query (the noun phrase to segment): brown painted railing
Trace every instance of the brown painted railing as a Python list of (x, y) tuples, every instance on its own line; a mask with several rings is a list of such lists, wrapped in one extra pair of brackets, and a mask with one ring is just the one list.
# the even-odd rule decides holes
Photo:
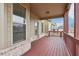
[[(48, 36), (55, 36), (63, 37), (63, 31), (48, 31)], [(52, 35), (51, 34), (52, 32)]]
[(64, 33), (64, 39), (69, 52), (70, 52), (71, 55), (76, 56), (74, 55), (78, 56), (79, 54), (79, 40), (66, 33)]

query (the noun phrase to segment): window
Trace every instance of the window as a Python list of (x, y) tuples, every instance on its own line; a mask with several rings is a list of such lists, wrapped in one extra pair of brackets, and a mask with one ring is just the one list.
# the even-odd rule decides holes
[(39, 23), (37, 22), (35, 22), (35, 35), (38, 35), (39, 25)]
[(43, 23), (41, 23), (41, 31), (43, 34)]
[(69, 33), (73, 35), (74, 33), (74, 4), (71, 4), (68, 16), (69, 24)]
[(25, 17), (25, 13), (26, 9), (19, 4), (13, 4), (13, 43), (16, 43), (22, 41), (26, 39), (26, 28)]

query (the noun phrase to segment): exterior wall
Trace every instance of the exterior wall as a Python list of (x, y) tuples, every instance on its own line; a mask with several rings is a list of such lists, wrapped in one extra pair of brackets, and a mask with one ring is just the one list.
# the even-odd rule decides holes
[[(32, 13), (32, 16), (30, 10), (30, 5), (28, 4), (21, 4), (22, 6), (26, 8), (26, 20), (25, 18), (26, 22), (26, 40), (23, 41), (18, 43), (13, 44), (13, 16), (12, 18), (13, 12), (13, 4), (9, 4), (5, 3), (7, 4), (2, 3), (1, 5), (0, 3), (0, 20), (1, 18), (0, 23), (0, 55), (21, 55), (26, 52), (31, 48), (31, 42), (44, 36), (45, 36), (48, 31), (48, 23), (46, 19), (43, 23), (43, 28), (44, 26), (43, 31), (44, 31), (42, 34), (41, 30), (42, 26), (41, 28), (41, 23), (42, 23), (40, 19), (35, 15)], [(35, 22), (39, 22), (39, 35), (35, 35), (34, 21)]]
[(12, 11), (12, 5), (10, 4), (0, 4), (0, 11), (1, 9), (0, 14), (1, 14), (0, 19), (1, 17), (0, 24), (1, 29), (0, 27), (1, 30), (0, 31), (0, 37), (1, 35), (0, 39), (2, 39), (0, 41), (1, 42), (0, 46), (1, 44), (0, 49), (8, 48), (7, 47), (11, 46), (12, 42), (12, 20), (11, 22), (12, 15), (11, 17)]
[[(41, 23), (43, 22), (36, 16), (36, 15), (31, 12), (31, 16), (30, 27), (30, 35), (31, 39), (29, 40), (33, 41), (38, 39), (46, 35), (47, 32), (46, 33), (46, 30), (47, 28), (47, 30), (48, 32), (48, 29), (47, 27), (46, 29), (46, 24), (47, 26), (47, 22), (44, 22), (43, 25), (44, 25), (43, 28), (44, 26), (43, 31), (44, 31), (43, 34), (41, 29), (42, 29)], [(34, 23), (37, 22), (39, 23), (38, 34), (39, 35), (35, 35), (35, 30)]]
[[(13, 30), (12, 32), (13, 26), (13, 21), (12, 23), (13, 19), (12, 21), (13, 8), (13, 4), (0, 4), (0, 11), (1, 9), (0, 14), (1, 16), (0, 17), (1, 21), (0, 19), (0, 55), (21, 55), (25, 52), (29, 50), (31, 47), (31, 43), (29, 39), (30, 39), (30, 8), (28, 3), (26, 6), (26, 7), (23, 5), (26, 9), (26, 23), (27, 21), (26, 28), (26, 40), (15, 44), (13, 44)], [(17, 52), (18, 52), (18, 53), (17, 54)]]
[(31, 20), (30, 23), (30, 40), (33, 41), (37, 39), (37, 36), (35, 34), (35, 30), (34, 23), (37, 22), (39, 21), (37, 20), (39, 20), (37, 16), (35, 16), (31, 11), (31, 13), (30, 17), (31, 15), (30, 20)]
[[(43, 37), (44, 36), (48, 36), (48, 20), (39, 20), (39, 38)], [(43, 33), (42, 30), (42, 23), (43, 25)]]
[(41, 21), (43, 24), (43, 33), (48, 33), (48, 20), (43, 20)]
[(45, 20), (45, 33), (48, 33), (48, 20)]

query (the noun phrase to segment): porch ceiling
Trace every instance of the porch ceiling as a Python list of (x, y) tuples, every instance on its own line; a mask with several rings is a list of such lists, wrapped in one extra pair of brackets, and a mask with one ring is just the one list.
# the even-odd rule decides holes
[(66, 10), (68, 4), (66, 3), (31, 3), (30, 5), (31, 9), (31, 13), (32, 12), (36, 15), (41, 19), (46, 19), (58, 17), (63, 17), (64, 14)]

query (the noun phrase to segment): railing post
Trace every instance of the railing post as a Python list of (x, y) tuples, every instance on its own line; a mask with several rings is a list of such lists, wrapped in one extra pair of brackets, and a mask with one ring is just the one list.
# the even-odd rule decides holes
[(63, 31), (60, 31), (60, 37), (63, 37)]
[[(73, 6), (75, 7), (74, 10), (74, 16), (75, 14), (74, 19), (75, 17), (74, 24), (74, 36), (77, 40), (79, 37), (79, 3), (77, 3)], [(76, 43), (76, 55), (78, 55), (79, 57), (79, 44), (78, 46), (76, 42), (75, 45)]]
[[(66, 11), (64, 17), (64, 32), (68, 33), (68, 11)], [(64, 39), (67, 45), (65, 33), (64, 35)]]

